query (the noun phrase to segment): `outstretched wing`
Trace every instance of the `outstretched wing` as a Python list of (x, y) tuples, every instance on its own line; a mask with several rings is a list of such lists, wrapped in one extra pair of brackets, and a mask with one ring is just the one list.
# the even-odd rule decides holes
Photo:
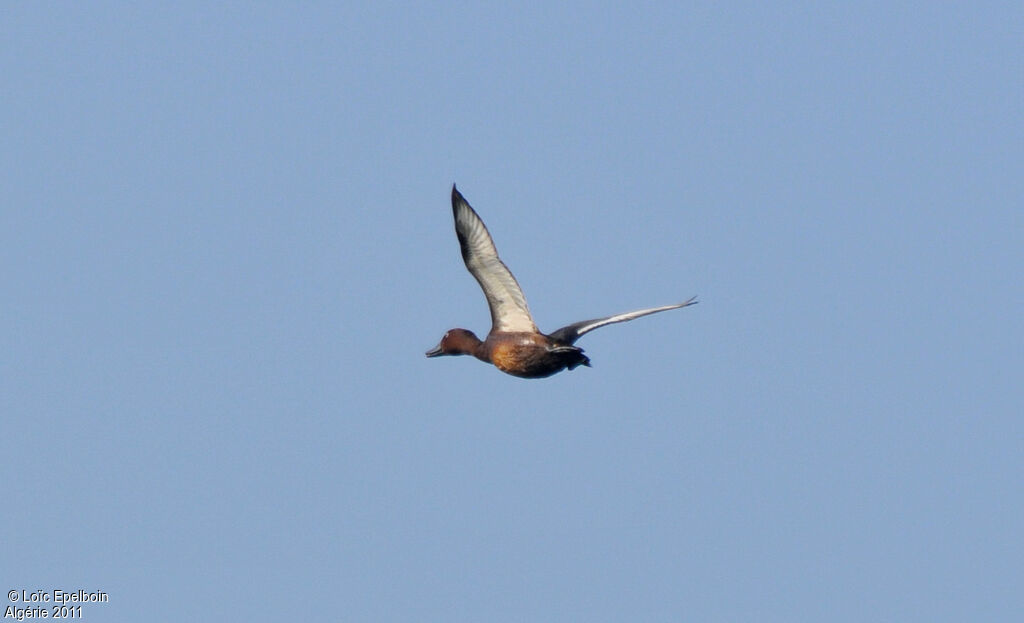
[(561, 328), (551, 333), (550, 337), (559, 342), (571, 345), (583, 335), (591, 331), (606, 325), (628, 321), (644, 316), (664, 311), (681, 308), (697, 303), (696, 296), (684, 302), (677, 304), (639, 310), (623, 313), (602, 318), (577, 322)]
[(452, 203), (456, 231), (466, 267), (480, 285), (489, 305), (492, 321), (492, 331), (533, 332), (537, 331), (522, 291), (514, 276), (500, 259), (490, 234), (481, 219), (453, 184)]

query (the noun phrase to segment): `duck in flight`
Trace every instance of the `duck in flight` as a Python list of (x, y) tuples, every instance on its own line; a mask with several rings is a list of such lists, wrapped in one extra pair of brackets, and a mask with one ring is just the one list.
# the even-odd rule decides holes
[(499, 257), (492, 239), (484, 223), (453, 184), (451, 198), (456, 232), (466, 267), (481, 286), (490, 308), (492, 327), (485, 340), (481, 341), (472, 331), (459, 328), (449, 330), (436, 347), (426, 352), (427, 357), (446, 355), (472, 355), (484, 362), (491, 363), (505, 373), (524, 378), (541, 378), (550, 376), (564, 369), (571, 370), (581, 365), (590, 367), (590, 361), (582, 349), (574, 345), (582, 335), (601, 327), (664, 311), (686, 307), (697, 302), (695, 296), (682, 303), (644, 309), (573, 323), (548, 334), (541, 333), (535, 324), (522, 291), (513, 275)]

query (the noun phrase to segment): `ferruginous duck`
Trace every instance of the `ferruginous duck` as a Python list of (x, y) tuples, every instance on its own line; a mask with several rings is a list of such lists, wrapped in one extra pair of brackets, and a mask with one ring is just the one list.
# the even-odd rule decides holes
[(449, 330), (436, 347), (425, 353), (428, 358), (446, 355), (471, 355), (482, 361), (490, 363), (507, 374), (525, 378), (541, 378), (550, 376), (564, 369), (572, 370), (581, 365), (590, 367), (590, 360), (575, 343), (584, 334), (606, 325), (622, 322), (664, 311), (686, 307), (697, 302), (695, 296), (682, 303), (631, 311), (606, 317), (572, 323), (549, 334), (541, 333), (535, 324), (522, 291), (513, 275), (499, 257), (491, 236), (479, 216), (453, 184), (451, 198), (456, 232), (466, 267), (481, 286), (490, 308), (492, 327), (485, 340), (481, 341), (472, 331), (459, 328)]

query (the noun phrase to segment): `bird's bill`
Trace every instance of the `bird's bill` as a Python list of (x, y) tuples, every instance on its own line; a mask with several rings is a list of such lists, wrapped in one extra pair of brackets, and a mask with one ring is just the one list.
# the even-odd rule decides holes
[(427, 351), (425, 354), (428, 358), (440, 356), (444, 354), (442, 350), (440, 342), (437, 346), (432, 349)]

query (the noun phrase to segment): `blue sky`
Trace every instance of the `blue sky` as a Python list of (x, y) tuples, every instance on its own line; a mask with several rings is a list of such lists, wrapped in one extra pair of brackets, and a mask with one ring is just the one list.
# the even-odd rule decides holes
[[(0, 266), (0, 404), (3, 426), (0, 574), (6, 590), (104, 590), (111, 603), (82, 607), (87, 621), (314, 619), (480, 621), (912, 621), (1015, 620), (1024, 615), (1024, 388), (1024, 210), (1024, 87), (1021, 7), (1015, 3), (650, 3), (626, 8), (600, 4), (217, 3), (14, 3), (0, 9), (0, 61), (6, 89), (0, 104)], [(488, 331), (488, 309), (458, 255), (448, 196), (453, 181), (479, 211), (524, 290), (542, 331), (586, 318), (701, 296), (701, 305), (595, 331), (580, 340), (595, 366), (536, 381), (517, 380), (469, 358), (424, 359), (423, 354), (452, 326)]]

